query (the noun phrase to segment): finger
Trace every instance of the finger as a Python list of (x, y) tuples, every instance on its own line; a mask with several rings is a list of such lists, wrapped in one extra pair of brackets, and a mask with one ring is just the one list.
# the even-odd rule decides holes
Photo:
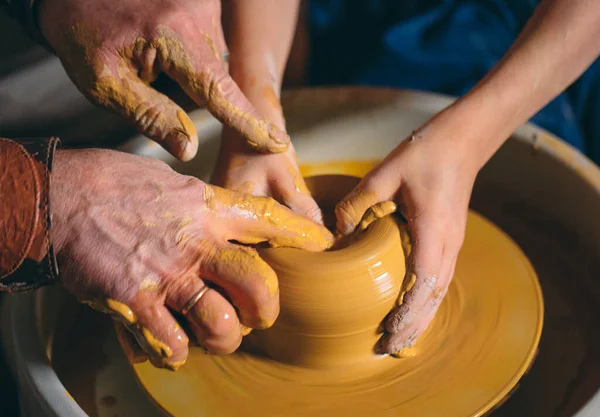
[(250, 147), (264, 153), (277, 153), (285, 151), (289, 147), (290, 139), (286, 132), (280, 129), (273, 123), (262, 119), (259, 113), (241, 91), (228, 73), (220, 55), (215, 46), (215, 39), (209, 34), (204, 33), (195, 45), (186, 45), (174, 34), (168, 34), (178, 50), (170, 46), (162, 49), (162, 66), (164, 71), (179, 84), (186, 93), (199, 104), (206, 104), (207, 108), (219, 121), (240, 133)]
[(96, 85), (95, 90), (89, 93), (93, 101), (118, 113), (135, 126), (138, 131), (158, 143), (174, 156), (184, 161), (189, 160), (195, 156), (198, 146), (198, 137), (194, 125), (184, 111), (176, 104), (167, 97), (143, 82), (130, 69), (124, 69), (118, 78), (110, 76), (101, 77)]
[(173, 317), (153, 291), (138, 293), (134, 301), (128, 305), (112, 299), (90, 300), (81, 300), (93, 308), (107, 314), (124, 325), (134, 336), (138, 345), (148, 354), (152, 363), (159, 367), (164, 367), (175, 370), (184, 363), (188, 352), (188, 337)]
[(272, 190), (273, 196), (277, 201), (286, 206), (296, 213), (304, 216), (319, 224), (323, 224), (323, 214), (317, 203), (311, 195), (307, 187), (303, 178), (295, 167), (291, 166), (288, 170), (290, 175), (283, 178), (277, 177), (269, 186)]
[(136, 340), (134, 335), (127, 328), (122, 322), (115, 320), (114, 322), (114, 326), (118, 342), (121, 346), (130, 364), (135, 364), (142, 363), (148, 360), (149, 356), (139, 345)]
[(421, 317), (421, 320), (414, 322), (399, 333), (387, 333), (381, 338), (380, 345), (380, 353), (385, 353), (398, 356), (400, 357), (409, 356), (408, 353), (415, 353), (406, 350), (413, 348), (414, 344), (424, 331), (425, 331), (437, 312), (439, 305), (434, 308), (426, 309), (426, 315)]
[(289, 208), (294, 212), (307, 218), (318, 224), (324, 224), (322, 211), (315, 200), (309, 195), (292, 190), (285, 191), (279, 190), (275, 190), (275, 199)]
[[(203, 294), (188, 311), (185, 315), (198, 342), (208, 351), (215, 354), (226, 354), (234, 352), (240, 345), (242, 338), (241, 327), (234, 308), (220, 293), (213, 289), (207, 289)], [(203, 280), (193, 274), (189, 274), (183, 277), (167, 290), (166, 302), (174, 311), (183, 312), (188, 305), (206, 286)]]
[(145, 300), (145, 293), (139, 293), (131, 308), (137, 318), (136, 324), (127, 327), (134, 335), (139, 345), (148, 353), (153, 364), (157, 364), (168, 369), (175, 370), (185, 363), (188, 353), (189, 338), (169, 311), (164, 305), (157, 303), (155, 299), (149, 300)]
[(255, 329), (264, 329), (270, 327), (276, 319), (279, 313), (279, 289), (276, 274), (260, 257), (255, 249), (227, 243), (223, 247), (218, 249), (214, 256), (201, 265), (201, 273), (203, 277), (223, 289), (238, 311), (241, 323), (246, 326)]
[(332, 246), (334, 239), (333, 235), (323, 226), (316, 223), (303, 216), (294, 213), (271, 198), (265, 197), (257, 197), (213, 186), (206, 185), (204, 195), (206, 206), (213, 211), (222, 225), (223, 237), (228, 240), (234, 240), (246, 244), (254, 244), (267, 241), (272, 247), (294, 247), (312, 251), (322, 251)]
[(343, 235), (347, 235), (353, 232), (369, 208), (382, 201), (379, 193), (366, 186), (364, 180), (355, 188), (341, 201), (337, 205), (335, 209), (335, 213), (337, 221), (337, 232)]
[(386, 322), (386, 331), (393, 333), (399, 333), (409, 326), (419, 317), (425, 315), (424, 308), (439, 294), (441, 281), (439, 281), (443, 257), (445, 228), (446, 223), (437, 215), (438, 211), (432, 210), (410, 220), (408, 225), (413, 239), (413, 245), (409, 267), (415, 275), (414, 286), (403, 296), (403, 303), (392, 310)]
[(395, 212), (397, 208), (396, 204), (392, 201), (382, 201), (370, 207), (366, 212), (362, 218), (358, 227), (361, 230), (365, 230), (369, 225), (375, 221)]

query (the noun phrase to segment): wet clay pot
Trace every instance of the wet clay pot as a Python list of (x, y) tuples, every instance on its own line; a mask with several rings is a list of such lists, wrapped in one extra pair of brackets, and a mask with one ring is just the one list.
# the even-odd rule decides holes
[[(373, 222), (366, 230), (357, 233), (328, 252), (315, 253), (289, 248), (266, 249), (261, 251), (261, 256), (276, 272), (279, 280), (281, 309), (279, 317), (272, 328), (251, 334), (251, 342), (264, 354), (280, 362), (301, 366), (321, 368), (345, 366), (376, 359), (375, 348), (380, 335), (380, 324), (395, 304), (405, 275), (405, 260), (402, 238), (404, 234), (402, 227), (393, 215)], [(358, 182), (358, 178), (340, 175), (326, 175), (307, 178), (307, 185), (323, 211), (326, 225), (331, 228), (334, 223), (333, 208)]]

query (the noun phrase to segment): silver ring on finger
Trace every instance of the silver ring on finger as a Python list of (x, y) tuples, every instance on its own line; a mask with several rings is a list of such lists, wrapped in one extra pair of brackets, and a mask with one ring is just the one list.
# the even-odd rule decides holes
[(186, 315), (200, 300), (209, 289), (209, 287), (207, 286), (203, 286), (184, 306), (182, 309), (181, 314)]
[(229, 58), (230, 54), (228, 50), (226, 50), (222, 52), (221, 55), (224, 62), (227, 63), (229, 62)]

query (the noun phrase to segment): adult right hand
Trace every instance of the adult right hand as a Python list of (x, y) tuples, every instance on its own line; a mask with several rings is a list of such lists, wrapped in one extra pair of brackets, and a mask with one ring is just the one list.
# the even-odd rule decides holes
[(324, 250), (332, 244), (333, 237), (324, 227), (293, 213), (270, 198), (251, 196), (208, 185), (195, 178), (178, 174), (165, 164), (153, 159), (106, 150), (66, 150), (56, 152), (50, 190), (53, 215), (53, 235), (62, 284), (78, 298), (124, 323), (157, 366), (176, 368), (184, 362), (188, 353), (188, 337), (170, 311), (180, 312), (206, 286), (210, 287), (186, 315), (189, 327), (200, 344), (212, 353), (230, 353), (240, 345), (244, 326), (256, 329), (268, 328), (279, 313), (277, 277), (274, 272), (258, 255), (255, 249), (242, 245), (266, 242), (272, 246), (292, 246), (314, 251)]
[(97, 0), (91, 1), (69, 0), (49, 0), (41, 2), (38, 15), (41, 31), (60, 59), (66, 71), (80, 91), (94, 103), (117, 112), (132, 123), (143, 134), (156, 141), (180, 160), (189, 160), (196, 154), (198, 145), (197, 133), (193, 124), (184, 111), (172, 101), (149, 85), (162, 71), (176, 81), (197, 104), (206, 106), (215, 117), (238, 133), (249, 147), (265, 153), (285, 152), (289, 143), (289, 135), (261, 117), (228, 74), (224, 56), (226, 49), (221, 22), (221, 2), (217, 0)]

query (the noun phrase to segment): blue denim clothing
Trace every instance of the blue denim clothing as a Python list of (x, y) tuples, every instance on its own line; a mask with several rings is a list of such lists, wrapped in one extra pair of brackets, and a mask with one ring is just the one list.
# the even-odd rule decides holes
[[(494, 66), (510, 47), (537, 6), (538, 0), (310, 0), (311, 45), (313, 56), (309, 79), (312, 85), (339, 84), (382, 86), (426, 90), (457, 96), (464, 94)], [(580, 79), (535, 115), (531, 121), (555, 134), (590, 156), (596, 163), (600, 165), (600, 59), (596, 61)]]

